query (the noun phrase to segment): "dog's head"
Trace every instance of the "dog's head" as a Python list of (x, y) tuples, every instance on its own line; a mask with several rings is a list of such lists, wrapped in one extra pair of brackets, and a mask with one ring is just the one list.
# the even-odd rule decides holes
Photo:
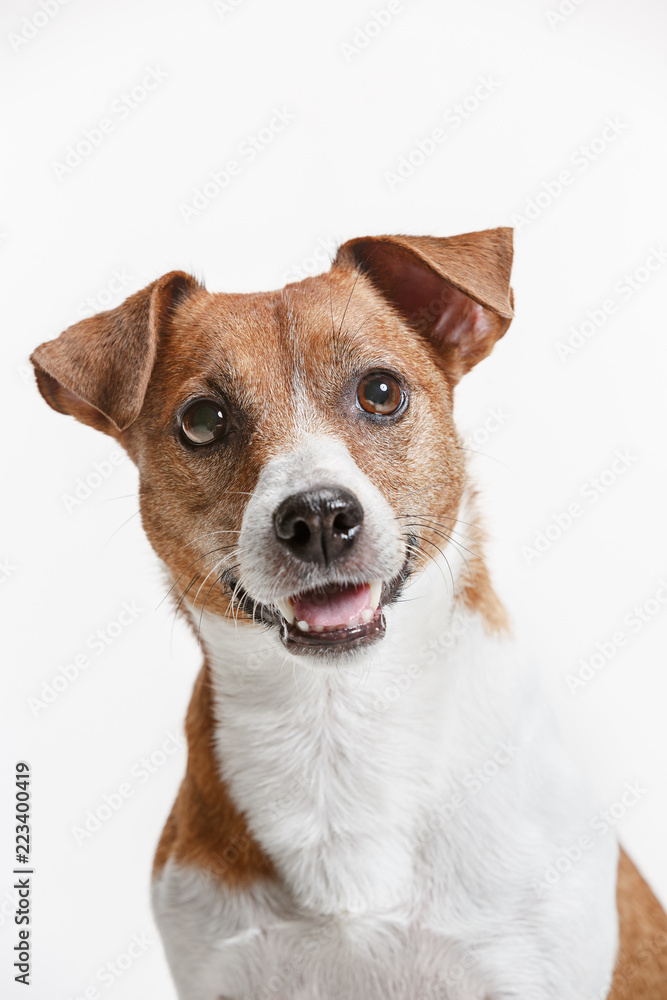
[(278, 629), (289, 652), (334, 657), (377, 641), (384, 633), (383, 607), (395, 600), (407, 577), (449, 542), (465, 488), (464, 460), (453, 422), (453, 388), (464, 373), (487, 355), (511, 323), (511, 229), (499, 229), (443, 239), (393, 236), (352, 239), (341, 247), (329, 272), (265, 294), (211, 294), (184, 272), (169, 273), (116, 308), (71, 326), (59, 338), (41, 345), (32, 356), (41, 393), (53, 408), (114, 436), (139, 466), (142, 521), (151, 542), (172, 573), (176, 591), (190, 607)]

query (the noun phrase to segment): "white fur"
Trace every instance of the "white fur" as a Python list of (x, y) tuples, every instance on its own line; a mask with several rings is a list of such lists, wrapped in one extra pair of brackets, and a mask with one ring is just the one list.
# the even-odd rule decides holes
[(154, 906), (181, 1000), (265, 1000), (591, 1000), (606, 997), (613, 969), (617, 936), (614, 898), (617, 848), (613, 838), (601, 839), (551, 887), (545, 887), (545, 871), (588, 830), (597, 807), (557, 740), (533, 670), (518, 658), (511, 642), (488, 636), (479, 617), (459, 610), (448, 570), (458, 579), (463, 561), (451, 543), (444, 551), (450, 568), (437, 561), (413, 579), (400, 602), (386, 610), (387, 637), (339, 668), (286, 652), (276, 633), (203, 614), (201, 635), (212, 669), (219, 769), (254, 836), (274, 862), (280, 881), (233, 892), (204, 872), (168, 863), (154, 884)]
[[(273, 459), (264, 466), (255, 489), (245, 509), (238, 545), (240, 577), (246, 591), (259, 601), (270, 605), (278, 598), (314, 588), (322, 583), (383, 579), (389, 581), (399, 573), (405, 560), (401, 529), (391, 507), (380, 491), (358, 467), (345, 446), (334, 437), (304, 433), (295, 447)], [(307, 564), (290, 555), (276, 537), (272, 517), (279, 504), (291, 494), (311, 489), (317, 486), (343, 486), (355, 494), (365, 512), (361, 533), (342, 571), (334, 564), (326, 570), (314, 563)]]

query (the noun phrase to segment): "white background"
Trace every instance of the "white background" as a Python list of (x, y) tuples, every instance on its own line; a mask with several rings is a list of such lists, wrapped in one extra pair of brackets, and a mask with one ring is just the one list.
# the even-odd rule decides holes
[[(70, 0), (24, 41), (40, 5), (5, 1), (1, 15), (3, 168), (0, 255), (3, 282), (3, 514), (0, 547), (3, 614), (2, 781), (9, 782), (17, 759), (29, 760), (34, 775), (34, 1000), (69, 1000), (86, 995), (122, 1000), (174, 996), (147, 903), (152, 853), (184, 768), (184, 751), (154, 756), (161, 766), (142, 784), (135, 766), (180, 729), (200, 654), (182, 624), (173, 625), (162, 581), (136, 516), (136, 476), (126, 461), (68, 511), (65, 500), (115, 449), (112, 441), (46, 408), (25, 362), (32, 348), (76, 320), (91, 296), (101, 310), (174, 267), (193, 271), (214, 291), (278, 288), (295, 266), (313, 270), (316, 247), (366, 233), (451, 234), (507, 224), (534, 217), (516, 233), (516, 319), (506, 339), (458, 391), (459, 424), (475, 434), (495, 579), (521, 637), (533, 650), (552, 690), (566, 737), (590, 774), (604, 806), (611, 807), (630, 780), (647, 790), (619, 823), (619, 834), (663, 900), (667, 901), (665, 667), (667, 607), (648, 604), (656, 613), (636, 632), (625, 622), (632, 609), (653, 599), (667, 575), (664, 460), (667, 264), (658, 268), (629, 296), (613, 287), (667, 242), (665, 187), (665, 6), (657, 0), (584, 0), (554, 23), (557, 0), (462, 2), (403, 0), (387, 25), (365, 44), (358, 31), (384, 3), (241, 0), (217, 7), (209, 0)], [(270, 119), (276, 107), (295, 117), (188, 225), (179, 208)], [(0, 995), (26, 996), (11, 971), (13, 831), (9, 783), (0, 810)], [(77, 845), (72, 829), (125, 781), (134, 793), (99, 831)], [(572, 694), (565, 678), (621, 628), (629, 635), (625, 645)], [(50, 705), (35, 712), (29, 705), (76, 655), (87, 652), (91, 663)], [(555, 348), (611, 297), (617, 310), (565, 361)], [(575, 500), (583, 512), (540, 556), (528, 558), (524, 548)], [(105, 116), (114, 124), (101, 143), (60, 179), (56, 165)], [(102, 654), (91, 651), (88, 637), (114, 622), (124, 601), (143, 611)], [(630, 452), (633, 462), (594, 503), (581, 496), (588, 481), (610, 467), (618, 448)], [(447, 138), (400, 184), (386, 179), (439, 126)], [(120, 977), (100, 980), (98, 971), (124, 954), (134, 933), (152, 942)], [(152, 67), (167, 75), (130, 114), (113, 110)], [(596, 142), (609, 118), (619, 122), (614, 140)], [(472, 99), (481, 77), (494, 82), (486, 100)], [(483, 431), (491, 412), (501, 408), (502, 426)], [(466, 121), (447, 113), (463, 101), (471, 111)], [(122, 289), (109, 292), (115, 271), (125, 275)], [(572, 181), (559, 192), (555, 180), (564, 169)]]

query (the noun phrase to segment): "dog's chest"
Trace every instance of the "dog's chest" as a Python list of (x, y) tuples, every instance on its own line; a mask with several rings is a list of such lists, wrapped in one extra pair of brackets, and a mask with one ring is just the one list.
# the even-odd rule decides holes
[(403, 690), (401, 715), (386, 710), (385, 694), (392, 683), (387, 675), (359, 676), (357, 684), (341, 683), (335, 675), (302, 675), (296, 682), (290, 673), (259, 672), (253, 679), (261, 690), (249, 691), (246, 677), (238, 686), (228, 679), (218, 700), (216, 744), (222, 773), (233, 797), (246, 816), (252, 833), (267, 852), (298, 905), (319, 914), (383, 912), (399, 908), (407, 917), (414, 903), (414, 836), (427, 808), (438, 794), (439, 773), (432, 767), (438, 751), (439, 737), (433, 700), (425, 705), (422, 692)]
[[(425, 644), (418, 660), (396, 641), (394, 660), (379, 661), (352, 681), (349, 673), (280, 669), (269, 646), (263, 653), (255, 635), (246, 649), (237, 642), (233, 659), (213, 663), (216, 757), (231, 797), (277, 871), (277, 881), (259, 880), (240, 892), (192, 868), (168, 865), (155, 883), (155, 907), (183, 1000), (254, 999), (269, 996), (291, 1000), (323, 1000), (327, 998), (481, 1000), (491, 994), (513, 996), (517, 965), (506, 956), (514, 953), (536, 1000), (554, 996), (545, 985), (543, 943), (547, 939), (564, 982), (578, 982), (587, 967), (578, 892), (537, 906), (530, 876), (549, 860), (549, 824), (554, 821), (553, 805), (539, 791), (542, 773), (562, 774), (531, 704), (518, 705), (511, 656), (470, 622), (443, 663)], [(612, 854), (577, 869), (583, 892), (602, 900), (596, 916), (606, 963), (613, 951), (613, 926), (605, 924), (606, 903), (595, 887), (612, 883)], [(575, 842), (588, 811), (585, 803), (559, 822), (558, 840)], [(568, 771), (558, 794), (573, 802)], [(559, 995), (570, 1000), (581, 993), (564, 987)], [(488, 784), (475, 776), (490, 771), (495, 775)], [(439, 642), (450, 641), (441, 625)], [(561, 928), (563, 905), (570, 916)]]
[[(179, 898), (178, 920), (162, 915), (160, 925), (182, 1000), (329, 1000), (334, 998), (377, 1000), (486, 1000), (487, 956), (477, 954), (464, 941), (406, 923), (399, 913), (364, 915), (344, 913), (329, 917), (295, 917), (276, 888), (262, 884), (240, 893), (225, 893), (196, 872), (172, 868), (161, 876), (168, 884), (168, 896)], [(155, 902), (160, 909), (161, 885), (156, 885)]]

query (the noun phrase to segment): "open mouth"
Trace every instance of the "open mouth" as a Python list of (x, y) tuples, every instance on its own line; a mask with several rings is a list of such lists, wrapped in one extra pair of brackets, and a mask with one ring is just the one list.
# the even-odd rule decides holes
[(381, 606), (383, 586), (381, 579), (369, 583), (326, 586), (277, 601), (283, 621), (282, 637), (285, 645), (292, 653), (311, 652), (344, 646), (363, 645), (381, 636), (385, 629)]
[(235, 602), (253, 621), (280, 628), (282, 642), (293, 655), (308, 654), (314, 655), (349, 651), (369, 645), (381, 638), (385, 632), (383, 608), (397, 599), (410, 573), (407, 561), (396, 577), (388, 583), (378, 579), (367, 583), (329, 584), (277, 600), (273, 606), (264, 605), (254, 601), (231, 576), (223, 575), (224, 584), (236, 595)]

